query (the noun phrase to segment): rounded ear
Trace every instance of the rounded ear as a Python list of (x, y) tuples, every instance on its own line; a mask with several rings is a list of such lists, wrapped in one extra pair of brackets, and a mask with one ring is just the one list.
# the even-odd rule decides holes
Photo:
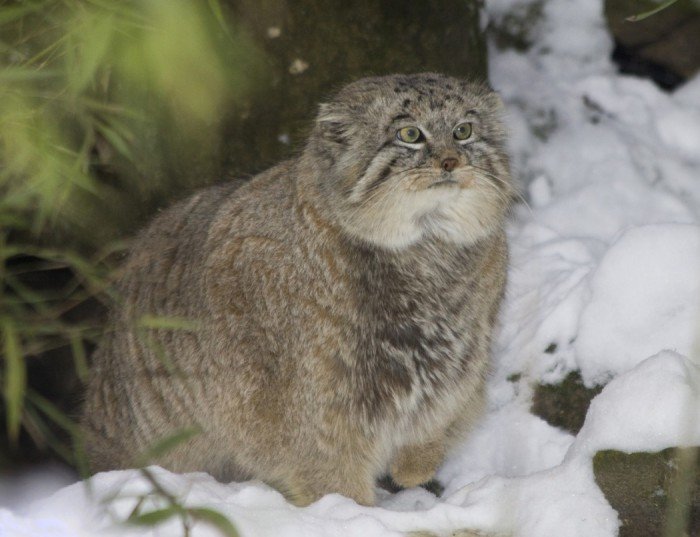
[(480, 98), (485, 106), (489, 107), (493, 111), (497, 113), (503, 113), (505, 109), (504, 104), (499, 93), (495, 90), (485, 81), (478, 81), (480, 82), (474, 83), (473, 90)]
[(338, 144), (345, 144), (348, 137), (348, 131), (350, 123), (346, 114), (336, 105), (329, 103), (321, 103), (319, 106), (319, 111), (316, 118), (316, 127), (322, 138), (330, 142)]
[(500, 112), (502, 112), (505, 110), (505, 106), (500, 94), (493, 90), (488, 94), (489, 102), (494, 108)]
[(337, 110), (337, 106), (332, 103), (320, 103), (316, 119), (317, 122), (328, 121), (333, 121), (337, 118), (338, 114)]

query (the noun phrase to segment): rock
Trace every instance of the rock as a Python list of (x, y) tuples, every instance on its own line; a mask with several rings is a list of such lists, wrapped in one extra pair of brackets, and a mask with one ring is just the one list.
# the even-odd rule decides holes
[(597, 453), (593, 461), (596, 481), (613, 508), (618, 512), (621, 524), (619, 537), (691, 537), (700, 535), (700, 469), (699, 458), (700, 450), (693, 448), (684, 450), (670, 449), (655, 453), (636, 453), (628, 454), (617, 451), (605, 451)]
[[(479, 23), (480, 3), (449, 0), (426, 2), (351, 0), (299, 0), (292, 3), (281, 0), (225, 0), (235, 20), (264, 54), (263, 76), (257, 81), (254, 94), (236, 117), (231, 118), (226, 128), (225, 143), (226, 170), (247, 173), (259, 171), (297, 151), (307, 132), (318, 103), (343, 84), (364, 76), (429, 71), (464, 77), (486, 77), (486, 47)], [(288, 144), (279, 141), (282, 135)]]
[(531, 412), (545, 420), (551, 425), (565, 429), (574, 434), (578, 433), (582, 426), (591, 400), (602, 390), (602, 386), (591, 388), (585, 387), (578, 372), (571, 372), (560, 384), (540, 384), (535, 389)]
[(691, 77), (700, 70), (700, 5), (692, 0), (680, 0), (669, 7), (641, 21), (633, 22), (625, 20), (629, 16), (645, 12), (658, 6), (659, 2), (648, 0), (606, 0), (605, 5), (605, 14), (611, 31), (617, 43), (614, 59), (618, 61), (622, 72), (651, 77), (664, 88), (671, 89)]

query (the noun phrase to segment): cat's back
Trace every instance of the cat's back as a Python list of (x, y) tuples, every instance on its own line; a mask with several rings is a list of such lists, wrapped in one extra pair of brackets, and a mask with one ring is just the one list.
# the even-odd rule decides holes
[(203, 275), (209, 258), (219, 242), (238, 235), (279, 235), (288, 229), (283, 213), (290, 204), (289, 165), (284, 163), (248, 181), (239, 179), (204, 189), (181, 201), (160, 213), (135, 239), (125, 262), (120, 271), (118, 290), (122, 314), (131, 317), (135, 314), (189, 316), (202, 311)]

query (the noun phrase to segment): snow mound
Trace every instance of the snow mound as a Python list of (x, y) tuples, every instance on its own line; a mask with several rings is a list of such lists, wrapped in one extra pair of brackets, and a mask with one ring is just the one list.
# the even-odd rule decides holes
[(700, 445), (700, 364), (695, 363), (672, 351), (663, 351), (647, 359), (628, 372), (613, 379), (592, 402), (583, 427), (576, 441), (574, 451), (583, 450), (592, 456), (597, 451), (611, 449), (628, 452), (643, 451), (659, 451), (672, 446), (686, 447)]
[(646, 358), (664, 349), (672, 349), (689, 356), (697, 335), (700, 316), (700, 227), (693, 225), (668, 224), (633, 228), (625, 233), (605, 254), (591, 278), (589, 291), (591, 298), (581, 313), (578, 337), (575, 345), (578, 363), (584, 380), (589, 384), (602, 384), (612, 377), (630, 369)]

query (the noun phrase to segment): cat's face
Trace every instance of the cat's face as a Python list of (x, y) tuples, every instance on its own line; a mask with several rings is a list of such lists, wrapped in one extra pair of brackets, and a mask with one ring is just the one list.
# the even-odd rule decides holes
[(424, 239), (433, 238), (468, 245), (489, 234), (499, 227), (509, 204), (512, 190), (504, 147), (504, 135), (499, 116), (501, 106), (498, 97), (485, 86), (435, 74), (403, 75), (363, 79), (343, 88), (332, 102), (322, 105), (315, 128), (306, 150), (321, 167), (317, 187), (345, 230), (353, 235), (376, 245), (393, 249), (404, 248)]

